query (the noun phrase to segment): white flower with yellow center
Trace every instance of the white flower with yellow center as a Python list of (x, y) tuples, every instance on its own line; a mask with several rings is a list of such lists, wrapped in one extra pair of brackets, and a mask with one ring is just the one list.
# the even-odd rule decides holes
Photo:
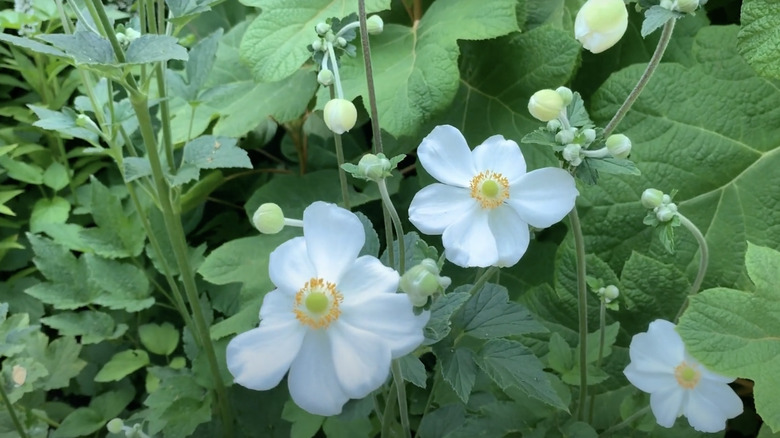
[(649, 324), (648, 332), (635, 335), (632, 339), (629, 350), (631, 362), (623, 372), (631, 383), (642, 391), (650, 393), (650, 406), (658, 424), (669, 429), (680, 415), (686, 416), (691, 426), (698, 431), (712, 433), (725, 429), (727, 419), (733, 418), (742, 413), (743, 405), (741, 400), (728, 385), (733, 379), (710, 372), (686, 351), (682, 340), (671, 322), (663, 320), (656, 320)]
[(276, 386), (289, 370), (288, 385), (291, 397), (298, 406), (313, 414), (326, 416), (337, 415), (348, 400), (363, 398), (384, 383), (389, 374), (391, 360), (409, 354), (424, 340), (423, 329), (429, 317), (428, 311), (416, 316), (408, 296), (397, 292), (400, 275), (371, 256), (357, 257), (365, 242), (363, 226), (355, 214), (332, 204), (316, 201), (304, 210), (303, 221), (304, 236), (288, 240), (271, 253), (269, 264), (270, 277), (276, 288), (265, 296), (260, 312), (260, 326), (232, 339), (227, 348), (227, 365), (236, 383), (254, 390), (267, 390)]
[(455, 264), (463, 267), (510, 266), (518, 262), (527, 249), (530, 238), (529, 225), (540, 228), (548, 227), (562, 219), (574, 206), (575, 199), (578, 194), (573, 177), (564, 170), (557, 168), (543, 168), (526, 173), (526, 166), (521, 150), (515, 142), (498, 135), (490, 137), (472, 151), (461, 133), (453, 126), (443, 125), (435, 128), (423, 141), (418, 150), (419, 163), (439, 182), (425, 187), (416, 194), (409, 207), (409, 220), (423, 233), (433, 235), (441, 234), (446, 258)]

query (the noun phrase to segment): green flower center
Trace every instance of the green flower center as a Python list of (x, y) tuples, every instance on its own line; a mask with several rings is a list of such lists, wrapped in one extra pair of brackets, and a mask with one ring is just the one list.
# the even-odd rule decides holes
[(675, 368), (675, 376), (680, 386), (686, 389), (692, 389), (696, 387), (701, 378), (701, 372), (699, 369), (698, 364), (691, 365), (684, 361)]
[(332, 323), (338, 319), (340, 315), (340, 304), (343, 300), (341, 293), (335, 288), (335, 284), (326, 281), (320, 278), (311, 278), (295, 295), (293, 312), (298, 320), (303, 324), (315, 329), (327, 328)]
[(492, 198), (495, 198), (498, 193), (500, 189), (498, 184), (493, 180), (487, 180), (482, 184), (481, 191), (484, 196)]
[(507, 178), (500, 173), (491, 171), (483, 171), (471, 179), (470, 184), (470, 193), (471, 197), (478, 201), (481, 207), (485, 209), (492, 209), (502, 205), (505, 200), (509, 197), (509, 184)]
[(324, 293), (320, 292), (312, 292), (308, 294), (305, 300), (305, 305), (308, 310), (313, 313), (317, 314), (321, 313), (327, 309), (329, 303), (329, 299)]

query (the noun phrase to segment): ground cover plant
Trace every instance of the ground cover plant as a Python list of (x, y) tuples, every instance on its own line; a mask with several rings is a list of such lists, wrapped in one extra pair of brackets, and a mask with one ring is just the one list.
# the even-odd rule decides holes
[(562, 437), (770, 437), (780, 434), (780, 287), (780, 5), (766, 0), (3, 0), (0, 12), (0, 376), (0, 437)]

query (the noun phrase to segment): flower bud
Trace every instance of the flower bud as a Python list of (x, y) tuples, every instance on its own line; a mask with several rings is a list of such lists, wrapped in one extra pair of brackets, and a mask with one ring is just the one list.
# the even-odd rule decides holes
[(390, 160), (380, 153), (379, 155), (369, 154), (364, 155), (360, 160), (358, 164), (358, 171), (361, 176), (374, 181), (387, 177), (391, 175), (390, 171), (392, 166)]
[(559, 144), (565, 145), (573, 142), (575, 137), (576, 128), (566, 129), (562, 130), (556, 134), (555, 139)]
[(672, 201), (671, 195), (665, 194), (662, 196), (662, 204), (670, 204)]
[(641, 196), (641, 202), (644, 207), (649, 209), (653, 209), (662, 205), (663, 201), (664, 194), (659, 190), (653, 188), (645, 189)]
[(560, 121), (556, 119), (554, 119), (547, 122), (547, 130), (551, 132), (556, 133), (560, 130), (562, 125)]
[(311, 44), (312, 48), (315, 52), (317, 51), (321, 51), (323, 48), (322, 40), (320, 39), (316, 39), (318, 40), (314, 40)]
[(321, 69), (317, 76), (317, 79), (320, 84), (324, 86), (329, 86), (333, 83), (334, 79), (334, 75), (331, 70), (327, 69)]
[(698, 8), (700, 3), (699, 0), (665, 0), (661, 2), (661, 6), (665, 8), (670, 10), (677, 11), (685, 13), (692, 13)]
[(593, 142), (594, 141), (596, 136), (596, 131), (591, 128), (587, 128), (582, 131), (583, 138), (585, 142), (585, 144), (589, 144)]
[(439, 269), (437, 263), (432, 259), (427, 258), (407, 271), (401, 278), (400, 283), (400, 287), (409, 297), (414, 306), (420, 307), (426, 304), (428, 297), (444, 289), (450, 285), (451, 281), (448, 277), (443, 277), (439, 276)]
[(573, 166), (577, 166), (582, 163), (581, 149), (581, 145), (574, 143), (566, 145), (562, 153), (563, 158)]
[(331, 26), (326, 23), (322, 22), (319, 22), (315, 27), (315, 31), (316, 31), (318, 35), (322, 36), (326, 34), (327, 32), (331, 30)]
[(622, 159), (626, 159), (630, 154), (632, 145), (630, 139), (626, 136), (622, 134), (615, 134), (606, 139), (606, 146), (610, 154), (615, 158)]
[(618, 298), (619, 294), (619, 290), (616, 286), (612, 285), (609, 285), (605, 287), (602, 295), (607, 303), (608, 303)]
[(571, 90), (567, 87), (563, 86), (559, 87), (555, 90), (559, 95), (560, 95), (563, 100), (564, 106), (568, 105), (572, 102), (573, 98), (573, 94)]
[(351, 101), (339, 98), (328, 101), (324, 108), (323, 116), (325, 123), (330, 130), (337, 134), (342, 134), (353, 128), (357, 119), (357, 111), (355, 106)]
[(673, 219), (677, 212), (677, 206), (673, 203), (668, 204), (664, 204), (660, 206), (655, 209), (656, 214), (656, 218), (657, 218), (659, 222), (667, 222)]
[(22, 386), (25, 382), (27, 378), (27, 369), (24, 367), (17, 364), (12, 367), (12, 379), (14, 383), (15, 387)]
[(115, 419), (110, 420), (106, 425), (107, 430), (111, 433), (113, 434), (117, 434), (123, 431), (124, 425), (123, 421), (122, 420), (118, 418), (113, 418)]
[(131, 42), (137, 39), (141, 36), (141, 33), (136, 30), (132, 28), (126, 28), (124, 32), (127, 42)]
[(264, 203), (254, 212), (252, 220), (254, 225), (261, 233), (268, 234), (275, 234), (281, 231), (285, 224), (283, 212), (277, 204), (273, 203)]
[(378, 34), (382, 33), (384, 24), (382, 18), (377, 15), (373, 15), (368, 17), (366, 22), (367, 26), (367, 30), (369, 34)]
[(595, 54), (600, 53), (612, 47), (619, 41), (626, 31), (628, 23), (628, 13), (623, 0), (588, 0), (579, 10), (575, 20), (575, 38), (588, 50)]
[(337, 45), (340, 47), (346, 47), (347, 43), (346, 39), (342, 37), (338, 37), (336, 40)]
[(528, 105), (528, 109), (532, 116), (541, 121), (546, 122), (558, 118), (565, 105), (562, 96), (554, 90), (548, 89), (544, 89), (536, 92), (530, 99)]

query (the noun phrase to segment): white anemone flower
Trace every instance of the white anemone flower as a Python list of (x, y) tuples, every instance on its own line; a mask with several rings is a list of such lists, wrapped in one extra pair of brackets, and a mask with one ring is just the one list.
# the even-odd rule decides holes
[(679, 416), (686, 416), (691, 426), (698, 431), (712, 433), (725, 429), (727, 419), (733, 418), (742, 413), (743, 409), (742, 401), (728, 385), (735, 379), (722, 376), (709, 371), (688, 353), (673, 323), (663, 320), (656, 320), (649, 324), (648, 332), (635, 335), (632, 339), (629, 350), (631, 362), (623, 372), (631, 383), (642, 391), (650, 393), (650, 406), (658, 424), (667, 428), (672, 427)]
[(561, 168), (543, 168), (526, 173), (525, 161), (518, 144), (499, 135), (490, 137), (472, 151), (461, 133), (452, 126), (444, 125), (435, 127), (418, 148), (419, 163), (439, 182), (425, 187), (414, 196), (409, 209), (409, 219), (421, 232), (431, 235), (441, 234), (446, 258), (460, 267), (511, 266), (517, 263), (526, 251), (530, 240), (529, 224), (539, 228), (548, 227), (562, 219), (573, 207), (578, 194), (573, 177)]
[(423, 329), (429, 317), (428, 311), (416, 316), (407, 294), (398, 293), (399, 274), (372, 256), (358, 256), (365, 242), (364, 228), (356, 215), (333, 204), (314, 202), (303, 213), (303, 237), (296, 237), (282, 244), (270, 254), (269, 275), (276, 288), (265, 296), (261, 309), (259, 326), (232, 339), (227, 348), (227, 364), (235, 382), (250, 389), (267, 390), (277, 386), (288, 371), (288, 386), (293, 402), (312, 414), (327, 416), (338, 415), (347, 400), (363, 398), (384, 383), (388, 376), (392, 359), (408, 354), (421, 344), (424, 338)]

